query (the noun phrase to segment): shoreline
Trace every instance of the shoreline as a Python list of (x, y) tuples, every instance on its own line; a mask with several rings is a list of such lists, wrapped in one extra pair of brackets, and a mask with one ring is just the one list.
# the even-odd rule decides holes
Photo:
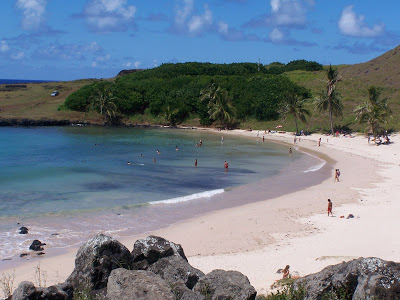
[[(166, 228), (137, 236), (119, 239), (128, 249), (132, 249), (133, 243), (138, 239), (152, 234), (161, 236), (173, 242), (181, 244), (191, 264), (206, 273), (217, 268), (237, 270), (248, 276), (253, 286), (261, 293), (269, 292), (269, 286), (280, 276), (274, 272), (288, 263), (301, 276), (317, 271), (328, 265), (360, 255), (356, 250), (335, 254), (334, 251), (342, 241), (342, 237), (336, 237), (338, 231), (345, 233), (359, 228), (359, 223), (363, 223), (366, 219), (362, 213), (365, 205), (359, 201), (374, 182), (384, 186), (388, 183), (388, 178), (383, 178), (382, 171), (375, 170), (382, 163), (374, 161), (379, 157), (379, 153), (360, 151), (359, 145), (361, 138), (368, 148), (366, 140), (360, 137), (346, 140), (346, 143), (336, 143), (348, 138), (329, 138), (330, 141), (321, 143), (321, 147), (317, 147), (317, 141), (320, 135), (302, 137), (295, 147), (304, 148), (327, 156), (336, 161), (335, 165), (342, 170), (342, 182), (333, 184), (333, 176), (320, 184), (272, 199), (216, 211), (173, 224)], [(65, 254), (57, 255), (50, 253), (48, 257), (34, 259), (15, 268), (15, 287), (19, 281), (28, 280), (35, 282), (33, 275), (38, 264), (48, 275), (47, 285), (64, 280), (73, 271), (75, 254), (78, 248), (70, 248)], [(334, 215), (352, 213), (361, 218), (348, 219), (326, 218), (326, 200), (328, 195), (333, 195)], [(293, 134), (265, 134), (267, 140), (293, 145)], [(235, 131), (217, 131), (224, 135), (232, 134), (256, 137), (256, 131)], [(383, 259), (399, 260), (400, 253), (392, 255), (385, 253)], [(358, 140), (354, 149), (348, 147), (347, 142)], [(321, 239), (325, 245), (329, 243), (332, 249), (321, 248)], [(398, 147), (396, 143), (388, 146), (374, 147), (382, 149), (393, 146)], [(229, 250), (233, 244), (237, 248), (234, 252)], [(374, 201), (368, 199), (368, 205), (375, 205)], [(11, 268), (0, 272), (10, 273)], [(390, 162), (392, 158), (386, 157), (386, 162)], [(336, 238), (332, 244), (328, 239)], [(353, 213), (359, 210), (361, 215)], [(303, 245), (313, 245), (308, 248)]]

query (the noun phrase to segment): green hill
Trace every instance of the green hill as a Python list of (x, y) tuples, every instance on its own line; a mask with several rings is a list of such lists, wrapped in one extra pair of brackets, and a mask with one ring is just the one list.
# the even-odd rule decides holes
[[(114, 87), (113, 91), (119, 100), (117, 104), (124, 117), (124, 123), (140, 123), (167, 124), (164, 113), (167, 108), (180, 108), (182, 125), (198, 126), (202, 123), (207, 125), (207, 105), (199, 101), (200, 91), (207, 87), (213, 81), (228, 90), (229, 96), (237, 110), (237, 116), (240, 120), (240, 127), (258, 129), (274, 128), (278, 124), (283, 125), (283, 130), (294, 131), (294, 121), (290, 118), (282, 122), (276, 112), (280, 103), (284, 100), (287, 90), (298, 90), (314, 99), (325, 89), (325, 72), (327, 65), (322, 71), (318, 63), (299, 60), (287, 64), (275, 63), (265, 66), (249, 63), (223, 64), (197, 63), (165, 64), (157, 68), (130, 73), (105, 80), (84, 80), (55, 83), (29, 84), (24, 88), (6, 90), (4, 85), (0, 85), (0, 118), (65, 119), (82, 122), (100, 123), (104, 122), (99, 114), (90, 109), (90, 98), (96, 87), (110, 85)], [(332, 66), (338, 70), (341, 80), (337, 85), (337, 90), (341, 95), (344, 106), (343, 117), (334, 119), (335, 126), (353, 130), (363, 130), (364, 126), (357, 124), (353, 111), (355, 107), (368, 97), (368, 88), (372, 85), (382, 88), (382, 96), (388, 98), (394, 116), (385, 127), (400, 132), (400, 70), (400, 46), (399, 46), (370, 61), (361, 64)], [(316, 130), (328, 130), (329, 126), (327, 115), (314, 113), (306, 125), (301, 125), (303, 129)], [(49, 92), (56, 89), (60, 90), (60, 96), (50, 97)], [(309, 100), (308, 109), (313, 110), (313, 103)], [(71, 98), (77, 101), (71, 107)]]

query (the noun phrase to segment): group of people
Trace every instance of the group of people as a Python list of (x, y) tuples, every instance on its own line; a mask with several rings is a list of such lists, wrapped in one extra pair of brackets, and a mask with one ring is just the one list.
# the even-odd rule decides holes
[[(227, 161), (224, 161), (224, 167), (225, 171), (228, 171), (229, 165)], [(200, 139), (198, 143), (196, 143), (196, 147), (201, 147), (203, 143), (201, 139)], [(194, 164), (195, 167), (199, 166), (198, 165), (198, 161), (196, 157)], [(136, 164), (129, 161), (127, 161), (127, 165), (134, 165)], [(175, 147), (176, 152), (177, 151), (179, 151), (179, 148), (177, 144)], [(157, 155), (159, 155), (161, 154), (159, 150), (156, 150)], [(154, 156), (153, 161), (154, 165), (156, 163), (156, 159)], [(224, 138), (225, 137), (221, 136), (221, 142), (223, 143)], [(143, 154), (140, 154), (141, 157), (143, 157)]]

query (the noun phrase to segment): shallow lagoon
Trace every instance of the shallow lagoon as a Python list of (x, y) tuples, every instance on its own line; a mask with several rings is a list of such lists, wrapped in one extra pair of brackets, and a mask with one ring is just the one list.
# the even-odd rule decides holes
[[(320, 159), (297, 151), (292, 156), (288, 156), (288, 147), (262, 141), (262, 131), (258, 139), (226, 135), (221, 142), (222, 133), (177, 129), (164, 129), (81, 127), (0, 128), (0, 245), (13, 245), (9, 247), (1, 247), (1, 258), (8, 257), (27, 249), (31, 241), (36, 238), (43, 240), (51, 247), (66, 247), (78, 243), (99, 232), (115, 235), (137, 234), (165, 226), (192, 216), (214, 210), (266, 199), (317, 183), (328, 176), (329, 172)], [(31, 233), (26, 236), (17, 234), (19, 226), (27, 226)], [(224, 169), (225, 159), (229, 164), (228, 173)], [(202, 139), (202, 147), (195, 146)], [(194, 167), (194, 160), (198, 159), (198, 166)]]

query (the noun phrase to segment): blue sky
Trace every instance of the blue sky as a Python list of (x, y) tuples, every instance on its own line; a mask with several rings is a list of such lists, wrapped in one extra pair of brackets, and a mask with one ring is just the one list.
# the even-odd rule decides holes
[(121, 69), (151, 68), (161, 64), (192, 61), (217, 63), (256, 62), (260, 59), (262, 65), (277, 61), (285, 63), (297, 59), (314, 60), (323, 64), (353, 64), (367, 61), (382, 54), (400, 44), (400, 0), (387, 0), (383, 1), (369, 0), (330, 1), (324, 0), (103, 0), (1, 0), (0, 19), (0, 78), (21, 79), (71, 80), (85, 78), (107, 78), (115, 76)]

